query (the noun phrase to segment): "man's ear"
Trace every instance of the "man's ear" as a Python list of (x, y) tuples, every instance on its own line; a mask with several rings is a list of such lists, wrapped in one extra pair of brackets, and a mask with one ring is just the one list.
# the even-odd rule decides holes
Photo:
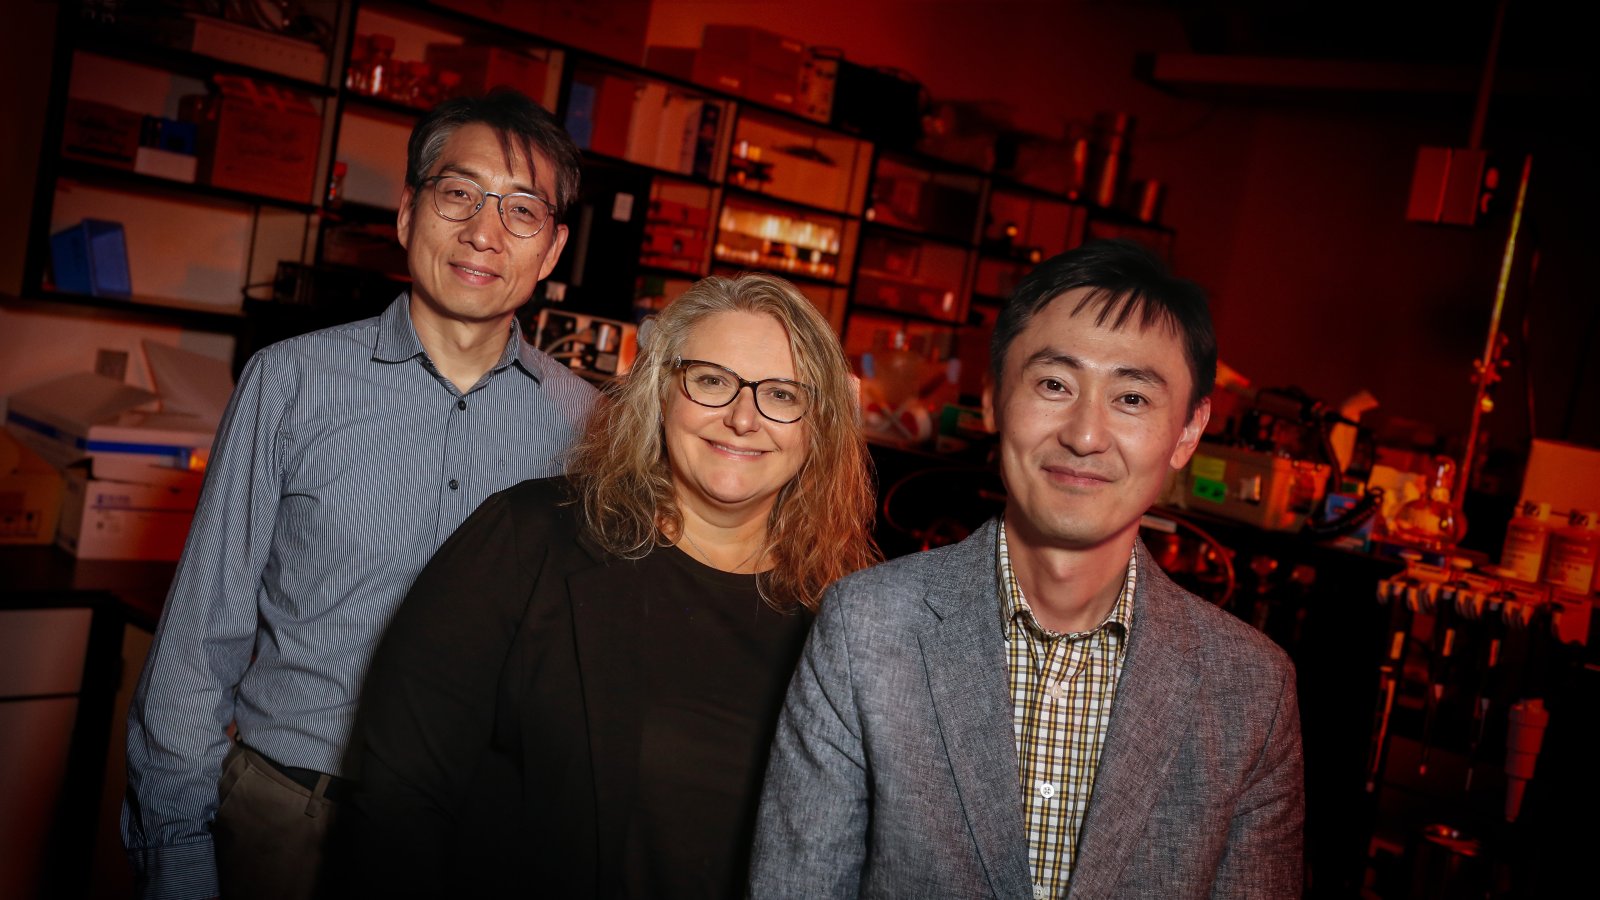
[(403, 190), (397, 215), (397, 232), (400, 245), (408, 250), (409, 244), (409, 231), (413, 215), (413, 206), (415, 198), (415, 192), (413, 186), (407, 185)]
[(981, 395), (982, 419), (985, 431), (990, 434), (998, 434), (997, 418), (995, 410), (995, 387), (990, 379), (986, 379)]
[(564, 224), (558, 224), (552, 237), (552, 241), (540, 269), (539, 281), (543, 281), (550, 275), (557, 263), (567, 241), (569, 234), (568, 226)]
[(1170, 461), (1171, 468), (1175, 470), (1180, 469), (1186, 464), (1195, 451), (1209, 421), (1211, 410), (1210, 398), (1206, 397), (1199, 403), (1181, 433), (1178, 442), (1173, 451)]

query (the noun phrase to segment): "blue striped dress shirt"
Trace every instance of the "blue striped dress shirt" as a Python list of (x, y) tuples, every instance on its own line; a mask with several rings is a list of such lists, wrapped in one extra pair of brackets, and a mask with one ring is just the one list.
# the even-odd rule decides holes
[(499, 362), (464, 394), (436, 371), (412, 327), (408, 295), (402, 294), (381, 316), (283, 341), (256, 354), (246, 366), (219, 429), (200, 503), (128, 717), (128, 791), (123, 813), (123, 838), (149, 897), (205, 897), (218, 893), (209, 823), (214, 814), (230, 721), (249, 744), (282, 764), (338, 774), (368, 659), (397, 606), (432, 553), (486, 497), (523, 480), (556, 474), (594, 399), (594, 388), (512, 332)]

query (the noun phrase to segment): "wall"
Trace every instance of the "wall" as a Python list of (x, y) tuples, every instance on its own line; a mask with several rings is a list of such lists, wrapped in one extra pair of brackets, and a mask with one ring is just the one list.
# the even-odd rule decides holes
[[(142, 343), (150, 341), (177, 346), (224, 360), (232, 360), (231, 337), (187, 331), (172, 326), (139, 324), (71, 307), (0, 305), (0, 406), (8, 395), (72, 373), (93, 370), (98, 349), (128, 353), (127, 382), (148, 389), (151, 381), (143, 362)], [(6, 27), (0, 30), (0, 77), (7, 86), (7, 109), (0, 123), (12, 138), (0, 142), (0, 171), (23, 173), (11, 202), (0, 208), (0, 293), (14, 296), (20, 292), (36, 170), (48, 96), (57, 4), (28, 0), (6, 7)]]
[[(1125, 110), (1137, 117), (1131, 177), (1160, 179), (1168, 186), (1163, 221), (1177, 230), (1176, 267), (1212, 291), (1224, 361), (1263, 387), (1296, 385), (1333, 403), (1365, 387), (1379, 399), (1383, 412), (1460, 433), (1471, 415), (1471, 363), (1483, 348), (1505, 232), (1503, 220), (1470, 229), (1418, 225), (1402, 219), (1416, 147), (1465, 145), (1471, 110), (1466, 102), (1339, 103), (1308, 95), (1226, 102), (1170, 95), (1131, 76), (1137, 52), (1186, 52), (1190, 47), (1174, 13), (1161, 4), (1035, 0), (886, 0), (867, 4), (853, 0), (653, 0), (649, 43), (694, 46), (707, 21), (758, 25), (819, 45), (839, 47), (853, 62), (899, 67), (920, 79), (935, 99), (1000, 101), (1021, 127), (1051, 135), (1102, 110)], [(1505, 325), (1516, 335), (1527, 318), (1531, 340), (1514, 340), (1508, 351), (1513, 364), (1488, 427), (1503, 446), (1524, 447), (1529, 434), (1600, 445), (1600, 417), (1583, 414), (1600, 403), (1600, 367), (1587, 360), (1600, 321), (1578, 271), (1600, 238), (1591, 215), (1596, 183), (1569, 124), (1571, 106), (1551, 110), (1496, 96), (1486, 145), (1517, 150), (1536, 146), (1540, 154), (1522, 255), (1540, 247), (1540, 275), (1531, 291), (1523, 277), (1515, 281)], [(81, 317), (0, 309), (0, 394), (91, 365), (95, 348), (129, 349), (148, 337), (227, 357), (226, 341), (169, 328), (82, 322)], [(18, 134), (38, 133), (54, 5), (30, 0), (12, 14), (29, 20), (0, 37), (0, 57), (18, 92), (10, 117)], [(0, 212), (0, 290), (16, 290), (27, 203)], [(3, 150), (10, 171), (31, 171), (26, 140)]]
[[(1507, 228), (1504, 218), (1469, 229), (1424, 225), (1403, 219), (1416, 152), (1420, 146), (1467, 146), (1472, 97), (1333, 97), (1304, 92), (1217, 100), (1168, 94), (1133, 78), (1136, 53), (1190, 51), (1170, 4), (1024, 1), (893, 0), (889, 2), (761, 0), (653, 0), (650, 43), (695, 45), (705, 22), (758, 25), (818, 45), (839, 47), (852, 62), (901, 68), (920, 79), (936, 100), (1000, 99), (1012, 108), (1019, 125), (1048, 134), (1103, 110), (1124, 110), (1137, 117), (1131, 177), (1160, 179), (1168, 187), (1163, 222), (1177, 230), (1175, 266), (1212, 292), (1223, 360), (1261, 386), (1296, 386), (1335, 404), (1363, 388), (1378, 398), (1383, 414), (1461, 435), (1469, 423), (1473, 397), (1472, 362), (1483, 351)], [(1531, 350), (1518, 337), (1506, 351), (1512, 363), (1486, 426), (1495, 444), (1524, 449), (1530, 434), (1600, 445), (1600, 419), (1580, 413), (1600, 401), (1600, 365), (1587, 364), (1597, 317), (1576, 272), (1599, 236), (1591, 219), (1578, 213), (1594, 196), (1595, 178), (1577, 157), (1571, 100), (1532, 105), (1526, 97), (1499, 95), (1491, 105), (1485, 147), (1508, 151), (1514, 165), (1524, 149), (1537, 148), (1540, 162), (1529, 204), (1529, 225), (1518, 254), (1525, 261), (1540, 247), (1541, 273), (1532, 290), (1519, 270), (1504, 323), (1515, 335), (1526, 313), (1532, 329)], [(1531, 429), (1527, 385), (1534, 385), (1538, 423)], [(1489, 41), (1464, 26), (1467, 41)], [(1506, 29), (1526, 27), (1513, 13)]]

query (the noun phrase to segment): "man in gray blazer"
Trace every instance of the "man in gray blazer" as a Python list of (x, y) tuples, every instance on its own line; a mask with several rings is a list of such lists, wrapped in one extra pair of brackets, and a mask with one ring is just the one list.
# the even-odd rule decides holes
[(999, 317), (992, 343), (993, 383), (984, 404), (999, 432), (999, 463), (1008, 494), (1004, 513), (959, 544), (891, 561), (848, 577), (830, 589), (794, 677), (772, 750), (753, 853), (753, 897), (1163, 898), (1300, 896), (1302, 883), (1303, 773), (1293, 667), (1283, 653), (1259, 633), (1174, 585), (1154, 564), (1137, 536), (1141, 516), (1192, 454), (1209, 418), (1217, 350), (1204, 295), (1143, 249), (1126, 242), (1095, 242), (1042, 263), (1018, 288)]

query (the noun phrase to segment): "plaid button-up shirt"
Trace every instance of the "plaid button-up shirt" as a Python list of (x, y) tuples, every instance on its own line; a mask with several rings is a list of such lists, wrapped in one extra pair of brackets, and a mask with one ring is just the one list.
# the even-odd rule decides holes
[(1137, 566), (1131, 553), (1124, 586), (1105, 621), (1090, 631), (1062, 635), (1040, 627), (1012, 571), (1003, 522), (998, 530), (997, 551), (1001, 611), (1007, 643), (1007, 663), (1019, 764), (1019, 773), (1035, 898), (1064, 897), (1072, 874), (1079, 833), (1092, 792), (1132, 622)]

